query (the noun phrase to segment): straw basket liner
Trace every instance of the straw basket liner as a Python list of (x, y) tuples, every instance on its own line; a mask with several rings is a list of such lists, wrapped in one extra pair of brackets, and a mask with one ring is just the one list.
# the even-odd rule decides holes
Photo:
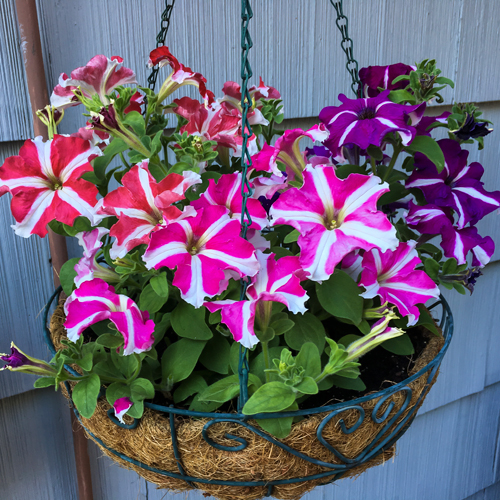
[[(100, 399), (94, 414), (89, 420), (77, 415), (89, 438), (96, 442), (103, 452), (121, 465), (131, 469), (160, 488), (181, 491), (197, 488), (222, 500), (250, 500), (272, 495), (280, 499), (297, 499), (316, 486), (331, 482), (341, 477), (357, 476), (369, 468), (386, 462), (395, 455), (395, 442), (407, 429), (436, 378), (441, 359), (449, 343), (452, 331), (452, 318), (447, 304), (443, 301), (442, 339), (424, 330), (429, 342), (417, 359), (408, 379), (385, 390), (343, 403), (295, 413), (307, 416), (294, 424), (287, 439), (279, 440), (263, 432), (254, 420), (243, 419), (243, 415), (217, 413), (183, 416), (186, 411), (146, 403), (144, 415), (135, 428), (127, 429), (116, 425), (108, 415), (110, 407), (104, 397)], [(52, 317), (50, 323), (50, 336), (56, 349), (61, 349), (60, 338), (65, 335), (63, 309), (60, 303)]]

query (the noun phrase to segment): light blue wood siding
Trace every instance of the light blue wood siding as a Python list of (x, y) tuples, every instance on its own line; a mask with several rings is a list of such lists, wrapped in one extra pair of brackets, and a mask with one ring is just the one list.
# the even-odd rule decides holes
[[(500, 408), (500, 334), (499, 329), (500, 249), (496, 250), (493, 264), (486, 268), (472, 297), (446, 293), (455, 315), (456, 334), (442, 365), (441, 374), (410, 431), (400, 440), (397, 459), (362, 475), (357, 481), (347, 480), (311, 492), (305, 500), (497, 500), (500, 496), (500, 450), (498, 432)], [(413, 63), (427, 57), (436, 58), (443, 73), (456, 81), (456, 89), (444, 92), (445, 104), (473, 99), (483, 107), (484, 117), (500, 125), (500, 67), (498, 63), (500, 3), (489, 0), (422, 0), (418, 2), (347, 0), (343, 3), (360, 68), (369, 64)], [(327, 0), (252, 0), (255, 15), (249, 26), (254, 43), (250, 58), (256, 83), (259, 75), (283, 94), (288, 127), (310, 128), (322, 106), (337, 104), (338, 93), (352, 97), (333, 9)], [(0, 500), (49, 499), (76, 500), (76, 484), (69, 414), (62, 396), (49, 390), (31, 391), (33, 379), (1, 372), (0, 391)], [(60, 74), (85, 64), (94, 54), (121, 55), (125, 65), (135, 70), (139, 82), (146, 84), (148, 53), (153, 48), (164, 1), (123, 0), (64, 2), (57, 0), (38, 1), (48, 87), (53, 88)], [(0, 351), (7, 351), (11, 338), (24, 350), (43, 358), (49, 357), (40, 335), (41, 310), (53, 287), (47, 239), (22, 239), (13, 234), (8, 195), (0, 198)], [(240, 2), (233, 0), (179, 0), (175, 7), (167, 43), (180, 61), (206, 76), (209, 88), (219, 95), (224, 81), (239, 79)], [(14, 0), (4, 0), (0, 6), (0, 165), (6, 157), (15, 154), (32, 129), (22, 63), (21, 40), (15, 19)], [(157, 489), (130, 471), (117, 467), (90, 442), (94, 500), (202, 500), (199, 492), (175, 495)], [(470, 161), (479, 161), (486, 168), (483, 180), (489, 190), (500, 190), (500, 136), (497, 130), (486, 139), (487, 148), (480, 152), (471, 145)], [(492, 236), (500, 247), (500, 215), (491, 214), (478, 224), (479, 233)], [(83, 124), (80, 108), (68, 109), (60, 132), (71, 133)], [(196, 96), (196, 89), (184, 87), (177, 96)], [(440, 113), (449, 107), (433, 106), (432, 113)], [(165, 68), (160, 74), (159, 81), (168, 74)], [(80, 251), (73, 243), (71, 253)]]

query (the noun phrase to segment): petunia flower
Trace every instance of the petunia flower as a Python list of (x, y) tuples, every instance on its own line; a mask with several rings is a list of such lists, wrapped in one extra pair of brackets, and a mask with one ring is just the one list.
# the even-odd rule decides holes
[(225, 207), (211, 205), (198, 211), (197, 215), (172, 224), (152, 234), (151, 241), (143, 257), (146, 267), (158, 269), (165, 266), (171, 269), (176, 268), (173, 284), (179, 288), (183, 299), (197, 308), (201, 306), (206, 296), (212, 297), (222, 292), (227, 286), (227, 275), (224, 271), (232, 271), (232, 275), (239, 277), (256, 275), (260, 265), (254, 255), (254, 247), (240, 236), (241, 229), (239, 220), (231, 219)]
[(310, 273), (309, 280), (320, 281), (327, 279), (334, 271), (335, 266), (349, 253), (358, 249), (369, 250), (373, 248), (379, 248), (383, 251), (396, 249), (398, 242), (395, 229), (384, 214), (377, 210), (377, 202), (381, 195), (389, 190), (386, 182), (381, 184), (378, 177), (351, 173), (345, 180), (338, 179), (332, 167), (317, 167), (307, 166), (304, 172), (304, 185), (299, 189), (293, 188), (283, 193), (271, 208), (272, 225), (285, 224), (291, 225), (300, 232), (298, 243), (301, 250), (300, 262), (304, 270)]
[(367, 290), (359, 295), (366, 299), (370, 299), (379, 296), (382, 303), (388, 302), (395, 305), (402, 316), (408, 316), (408, 326), (416, 324), (420, 314), (417, 304), (423, 304), (431, 298), (438, 298), (440, 294), (439, 289), (431, 278), (423, 271), (414, 269), (422, 263), (415, 248), (417, 243), (411, 240), (405, 243), (400, 243), (396, 250), (381, 252), (377, 249), (373, 249), (363, 254), (361, 279), (359, 284)]
[(133, 405), (132, 401), (127, 397), (123, 397), (116, 400), (113, 404), (114, 413), (116, 418), (124, 425), (125, 423), (123, 418), (128, 411)]
[(365, 150), (371, 145), (381, 147), (386, 134), (393, 132), (398, 133), (404, 145), (408, 145), (414, 138), (416, 134), (416, 126), (422, 117), (425, 109), (425, 103), (413, 106), (396, 104), (388, 99), (389, 89), (372, 98), (356, 99), (349, 99), (343, 94), (338, 95), (342, 105), (323, 108), (319, 115), (320, 121), (325, 124), (330, 134), (329, 138), (323, 143), (331, 150), (336, 161), (345, 161), (343, 146), (354, 144)]
[[(242, 185), (242, 174), (238, 172), (231, 174), (223, 174), (216, 183), (214, 179), (209, 179), (209, 186), (199, 199), (191, 202), (191, 206), (197, 210), (212, 205), (216, 205), (225, 206), (229, 211), (229, 217), (241, 221), (242, 204), (243, 198), (241, 193)], [(252, 220), (251, 228), (256, 229), (262, 229), (268, 225), (267, 215), (265, 210), (259, 201), (251, 198), (249, 198), (246, 205)]]
[(0, 359), (6, 363), (0, 370), (4, 370), (17, 371), (42, 376), (54, 377), (57, 372), (54, 367), (42, 360), (29, 356), (22, 351), (11, 341), (11, 354), (0, 354)]
[(445, 110), (441, 115), (437, 116), (423, 116), (419, 122), (416, 126), (417, 135), (425, 135), (430, 137), (433, 129), (433, 125), (438, 124), (445, 126), (447, 125), (447, 119), (451, 113)]
[(100, 204), (99, 213), (118, 217), (118, 222), (111, 227), (110, 235), (116, 238), (110, 251), (110, 256), (114, 259), (125, 256), (127, 252), (141, 244), (149, 244), (150, 234), (171, 223), (187, 217), (194, 216), (196, 212), (193, 207), (187, 206), (181, 211), (174, 203), (185, 198), (185, 191), (192, 185), (202, 183), (199, 175), (188, 170), (182, 174), (171, 173), (158, 184), (148, 170), (148, 161), (146, 160), (134, 166), (122, 178), (122, 186), (108, 194)]
[(218, 147), (232, 148), (236, 152), (237, 146), (235, 136), (238, 132), (240, 117), (224, 113), (223, 109), (216, 103), (206, 106), (195, 100), (188, 97), (173, 100), (176, 105), (174, 112), (186, 119), (189, 122), (180, 129), (180, 133), (186, 132), (190, 135), (198, 136), (204, 140), (209, 140), (217, 142)]
[(64, 73), (59, 76), (59, 84), (55, 87), (50, 99), (51, 105), (59, 109), (77, 105), (81, 103), (75, 95), (75, 91), (80, 92), (88, 99), (97, 94), (100, 100), (103, 105), (109, 104), (109, 100), (106, 96), (112, 93), (115, 88), (122, 85), (133, 83), (137, 83), (135, 77), (135, 73), (131, 70), (122, 66), (123, 62), (122, 58), (118, 56), (113, 56), (109, 59), (103, 55), (97, 55), (90, 60), (86, 66), (77, 68), (71, 72), (71, 78)]
[(192, 85), (198, 87), (200, 94), (204, 100), (207, 106), (214, 102), (214, 94), (210, 91), (206, 89), (206, 78), (200, 73), (193, 72), (190, 68), (183, 65), (172, 55), (167, 46), (162, 46), (151, 51), (148, 63), (149, 68), (157, 65), (161, 67), (168, 65), (172, 68), (172, 72), (163, 83), (158, 94), (158, 103), (163, 102), (169, 95), (182, 86), (187, 85)]
[(493, 131), (493, 128), (490, 127), (488, 122), (476, 122), (475, 117), (467, 112), (466, 117), (460, 127), (456, 130), (450, 130), (457, 138), (465, 141), (474, 138), (484, 137)]
[(153, 320), (149, 319), (149, 312), (141, 311), (135, 302), (127, 296), (116, 294), (114, 288), (99, 278), (91, 281), (86, 281), (77, 288), (65, 302), (64, 309), (66, 316), (65, 326), (68, 338), (75, 343), (84, 330), (91, 325), (104, 320), (110, 320), (124, 337), (124, 355), (129, 355), (133, 353), (139, 353), (150, 350), (154, 342), (153, 332), (155, 327)]
[(439, 206), (452, 208), (458, 213), (458, 228), (463, 229), (468, 223), (475, 224), (486, 215), (500, 207), (500, 191), (488, 192), (483, 188), (483, 184), (480, 180), (484, 172), (483, 167), (476, 161), (467, 166), (468, 151), (462, 149), (456, 141), (449, 139), (437, 141), (444, 154), (445, 160), (445, 165), (442, 171), (438, 173), (436, 165), (421, 153), (415, 155), (415, 168), (406, 183), (406, 188), (419, 188), (423, 193), (427, 202)]
[(27, 140), (21, 148), (18, 156), (8, 157), (0, 170), (0, 190), (7, 188), (12, 194), (11, 210), (17, 222), (13, 227), (17, 234), (26, 238), (33, 234), (43, 237), (47, 234), (46, 225), (54, 219), (68, 225), (72, 225), (76, 217), (81, 216), (87, 217), (94, 226), (103, 218), (96, 214), (95, 208), (98, 191), (93, 184), (81, 178), (83, 173), (92, 171), (91, 159), (102, 154), (100, 149), (79, 138), (55, 135), (53, 140), (43, 142), (41, 135), (33, 140)]
[(79, 244), (83, 249), (83, 255), (74, 268), (77, 273), (75, 280), (75, 284), (77, 288), (84, 282), (98, 278), (102, 279), (108, 282), (118, 282), (120, 278), (112, 269), (104, 267), (97, 263), (96, 256), (102, 246), (101, 238), (110, 232), (107, 228), (99, 227), (90, 231), (77, 233), (76, 236)]
[(394, 90), (403, 89), (407, 86), (408, 82), (404, 80), (397, 82), (394, 85), (392, 82), (396, 77), (404, 75), (409, 75), (412, 71), (416, 70), (416, 66), (411, 66), (400, 63), (384, 66), (371, 66), (359, 69), (359, 78), (361, 83), (361, 87), (364, 97), (369, 98), (377, 97), (382, 91), (378, 89), (387, 90)]
[(453, 218), (448, 209), (448, 214), (441, 208), (434, 205), (418, 206), (410, 202), (410, 209), (406, 217), (406, 222), (410, 228), (415, 229), (423, 234), (434, 235), (439, 235), (442, 237), (441, 246), (446, 257), (451, 258), (455, 258), (459, 264), (466, 264), (468, 253), (471, 252), (472, 256), (472, 265), (476, 267), (483, 267), (491, 260), (495, 247), (493, 240), (489, 236), (481, 237), (475, 227), (471, 226), (461, 229), (457, 228), (453, 222)]
[(272, 302), (278, 302), (284, 304), (294, 314), (302, 313), (306, 311), (305, 303), (309, 298), (306, 292), (300, 285), (300, 281), (304, 280), (307, 275), (302, 271), (298, 257), (283, 257), (276, 262), (274, 254), (267, 254), (257, 251), (256, 255), (260, 265), (260, 270), (252, 279), (247, 289), (246, 295), (248, 300), (237, 301), (231, 300), (225, 300), (203, 303), (211, 313), (221, 309), (222, 322), (228, 327), (236, 341), (241, 343), (244, 347), (251, 348), (259, 341), (255, 333), (255, 318), (257, 317), (259, 325), (262, 329), (269, 323), (272, 307)]
[(307, 137), (314, 141), (325, 141), (329, 134), (324, 125), (315, 125), (306, 131), (299, 129), (287, 130), (276, 142), (274, 146), (264, 145), (261, 151), (252, 157), (252, 165), (255, 170), (260, 171), (271, 172), (278, 176), (282, 175), (277, 163), (279, 161), (285, 165), (288, 181), (294, 180), (296, 176), (300, 180), (302, 180), (302, 172), (306, 165), (304, 154), (300, 151), (299, 146), (300, 140)]
[(254, 107), (259, 110), (265, 105), (266, 101), (273, 99), (281, 99), (281, 95), (279, 91), (273, 87), (265, 85), (261, 77), (259, 77), (259, 85), (251, 86), (248, 90), (254, 104), (255, 102)]

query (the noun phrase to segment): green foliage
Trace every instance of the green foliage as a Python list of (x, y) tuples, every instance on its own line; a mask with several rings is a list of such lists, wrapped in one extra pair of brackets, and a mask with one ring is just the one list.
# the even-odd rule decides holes
[(193, 371), (206, 343), (205, 341), (193, 340), (189, 338), (183, 338), (169, 345), (161, 359), (162, 369), (162, 384), (168, 392), (172, 389), (173, 384), (186, 379)]
[(213, 335), (210, 329), (205, 322), (205, 308), (200, 308), (196, 309), (191, 305), (186, 302), (181, 301), (174, 310), (171, 315), (171, 323), (174, 330), (179, 336), (195, 340), (209, 340)]
[(59, 277), (64, 293), (68, 296), (71, 295), (74, 285), (74, 281), (77, 275), (77, 273), (74, 268), (77, 263), (79, 262), (80, 258), (73, 258), (64, 263), (60, 270)]
[(90, 418), (94, 412), (97, 404), (97, 400), (100, 390), (100, 377), (96, 374), (91, 374), (82, 378), (75, 386), (72, 391), (72, 399), (79, 413), (85, 418)]

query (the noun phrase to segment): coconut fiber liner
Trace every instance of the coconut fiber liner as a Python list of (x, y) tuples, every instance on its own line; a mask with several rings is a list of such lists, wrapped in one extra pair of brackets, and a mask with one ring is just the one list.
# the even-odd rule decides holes
[[(219, 450), (208, 444), (202, 437), (202, 429), (210, 419), (198, 419), (176, 416), (175, 421), (179, 454), (186, 475), (199, 478), (235, 481), (269, 481), (303, 477), (332, 470), (308, 462), (282, 449), (242, 426), (231, 422), (220, 422), (211, 426), (208, 433), (213, 442), (226, 446), (235, 446), (235, 441), (223, 437), (227, 433), (243, 438), (249, 444), (241, 451), (233, 452)], [(158, 469), (178, 474), (179, 470), (174, 455), (169, 420), (164, 414), (147, 408), (136, 429), (124, 429), (113, 423), (106, 414), (110, 407), (105, 398), (100, 398), (94, 415), (89, 419), (81, 417), (84, 427), (100, 439), (108, 447), (138, 461)], [(379, 398), (360, 403), (367, 415), (356, 431), (345, 435), (338, 424), (341, 418), (349, 429), (360, 418), (357, 410), (347, 410), (329, 420), (321, 433), (326, 441), (346, 457), (355, 458), (373, 440), (384, 425), (403, 406), (406, 396), (405, 392), (396, 392), (380, 408), (378, 415), (382, 415), (390, 403), (394, 402), (394, 407), (386, 420), (378, 425), (369, 417)], [(307, 416), (301, 421), (293, 424), (290, 435), (280, 442), (310, 457), (329, 463), (342, 463), (339, 459), (318, 441), (316, 431), (329, 412)], [(195, 483), (198, 488), (221, 500), (253, 500), (266, 496), (267, 486), (248, 487)], [(136, 471), (140, 476), (162, 488), (177, 491), (185, 491), (193, 488), (183, 480), (169, 477), (147, 470), (123, 460), (96, 442), (105, 454), (124, 467)], [(315, 487), (328, 481), (325, 477), (319, 479), (274, 486), (272, 494), (275, 498), (286, 500), (297, 499)], [(437, 355), (444, 343), (443, 339), (428, 332), (428, 343), (417, 359), (409, 377), (424, 367)], [(66, 335), (63, 325), (65, 318), (61, 302), (53, 315), (50, 324), (51, 337), (57, 350), (61, 349), (60, 338)], [(411, 402), (392, 427), (397, 426), (413, 408), (426, 387), (428, 372), (407, 385), (412, 389)], [(394, 445), (369, 461), (346, 472), (342, 477), (357, 476), (369, 468), (382, 464), (395, 456)]]

